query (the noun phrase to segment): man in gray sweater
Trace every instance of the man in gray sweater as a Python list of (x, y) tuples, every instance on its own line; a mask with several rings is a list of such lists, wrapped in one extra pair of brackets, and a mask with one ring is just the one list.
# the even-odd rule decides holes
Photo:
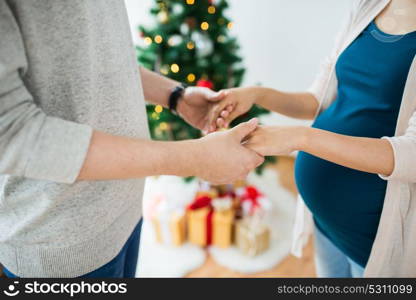
[[(143, 177), (162, 174), (184, 176), (195, 175), (215, 183), (224, 183), (245, 177), (248, 172), (262, 162), (263, 158), (242, 146), (241, 141), (256, 128), (256, 121), (245, 123), (227, 132), (211, 134), (199, 140), (176, 142), (159, 142), (149, 140), (144, 99), (167, 107), (172, 92), (179, 83), (139, 68), (136, 63), (124, 2), (120, 0), (0, 0), (0, 261), (7, 270), (7, 274), (22, 277), (132, 276), (137, 257), (122, 251), (137, 249), (138, 237), (133, 235), (141, 215), (141, 202), (143, 187)], [(177, 112), (192, 125), (202, 129), (217, 97), (213, 91), (200, 88), (188, 88), (183, 91), (179, 87), (175, 94), (179, 95)], [(103, 265), (108, 273), (101, 273)]]

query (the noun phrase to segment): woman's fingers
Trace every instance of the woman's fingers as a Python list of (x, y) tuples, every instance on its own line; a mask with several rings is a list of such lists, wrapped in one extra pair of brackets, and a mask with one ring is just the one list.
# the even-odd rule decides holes
[(225, 119), (229, 116), (230, 112), (226, 109), (227, 110), (223, 110), (220, 114), (221, 117)]
[(218, 117), (216, 122), (217, 128), (228, 128), (229, 126), (229, 122), (226, 122), (226, 120), (232, 112), (234, 108), (233, 105), (228, 105), (230, 106), (227, 106), (225, 110), (224, 110), (220, 113), (220, 117)]
[(209, 114), (208, 122), (210, 129), (210, 131), (215, 131), (216, 129), (216, 121), (220, 116), (221, 114), (226, 108), (229, 104), (230, 103), (227, 103), (225, 99), (214, 106), (211, 110)]
[(225, 122), (220, 121), (220, 127), (218, 124), (218, 119), (220, 118), (224, 120), (234, 109), (234, 104), (232, 103), (226, 103), (226, 99), (215, 106), (211, 111), (209, 115), (208, 122), (208, 123), (210, 127), (210, 132), (212, 132), (219, 128), (227, 127), (226, 125), (225, 127)]
[(219, 128), (225, 128), (226, 126), (225, 127), (225, 122), (223, 118), (218, 118), (216, 121), (216, 127)]

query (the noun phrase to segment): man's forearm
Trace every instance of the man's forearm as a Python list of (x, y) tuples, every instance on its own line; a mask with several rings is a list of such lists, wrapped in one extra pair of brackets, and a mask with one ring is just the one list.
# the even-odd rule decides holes
[(180, 83), (176, 81), (160, 75), (156, 73), (146, 69), (142, 67), (140, 67), (141, 76), (145, 99), (147, 101), (154, 104), (159, 104), (165, 107), (169, 106), (168, 105), (168, 100), (171, 93), (174, 88), (180, 84)]
[(93, 135), (88, 153), (83, 166), (79, 175), (78, 180), (100, 180), (123, 179), (137, 178), (162, 174), (166, 175), (189, 176), (195, 175), (191, 169), (193, 164), (190, 160), (193, 156), (189, 153), (193, 153), (195, 142), (191, 141), (173, 142), (163, 142), (135, 139), (110, 135), (101, 132), (95, 131)]
[(310, 93), (289, 93), (283, 92), (269, 88), (256, 87), (252, 88), (252, 93), (254, 93), (257, 104), (269, 110), (291, 117), (301, 119), (313, 119), (315, 115), (318, 108), (318, 102), (316, 98)]
[(304, 128), (300, 134), (304, 136), (302, 144), (299, 150), (307, 152), (313, 155), (332, 162), (341, 165), (354, 169), (366, 172), (389, 176), (393, 171), (394, 165), (394, 157), (393, 150), (389, 142), (383, 139), (355, 137), (338, 134), (323, 130), (312, 128)]
[(77, 180), (105, 180), (130, 179), (156, 175), (197, 176), (205, 180), (218, 184), (231, 183), (238, 179), (245, 178), (246, 174), (265, 160), (255, 152), (245, 148), (241, 143), (250, 134), (257, 128), (258, 121), (254, 119), (248, 122), (242, 123), (229, 131), (215, 133), (196, 140), (192, 140), (173, 142), (160, 142), (115, 136), (96, 131), (93, 134), (87, 154)]

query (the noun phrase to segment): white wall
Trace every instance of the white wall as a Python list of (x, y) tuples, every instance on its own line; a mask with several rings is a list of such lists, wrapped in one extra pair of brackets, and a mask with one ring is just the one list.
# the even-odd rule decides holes
[[(229, 0), (230, 6), (228, 13), (229, 17), (235, 22), (233, 33), (238, 37), (241, 47), (241, 53), (244, 59), (244, 64), (247, 69), (244, 85), (260, 84), (288, 91), (297, 91), (305, 89), (312, 81), (318, 69), (319, 63), (330, 52), (335, 35), (347, 13), (352, 0), (233, 0)], [(148, 24), (154, 22), (148, 11), (154, 0), (125, 0), (132, 29), (133, 38), (137, 44), (139, 40), (136, 28), (138, 24)], [(274, 117), (270, 120), (274, 123), (289, 122), (286, 118)]]

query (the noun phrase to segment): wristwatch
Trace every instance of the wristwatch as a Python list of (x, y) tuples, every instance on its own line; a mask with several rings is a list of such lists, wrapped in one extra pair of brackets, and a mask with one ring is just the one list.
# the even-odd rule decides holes
[(168, 100), (168, 104), (170, 111), (177, 115), (178, 115), (177, 110), (177, 106), (179, 101), (182, 97), (187, 87), (185, 84), (181, 84), (181, 85), (175, 87), (172, 91), (170, 95)]

